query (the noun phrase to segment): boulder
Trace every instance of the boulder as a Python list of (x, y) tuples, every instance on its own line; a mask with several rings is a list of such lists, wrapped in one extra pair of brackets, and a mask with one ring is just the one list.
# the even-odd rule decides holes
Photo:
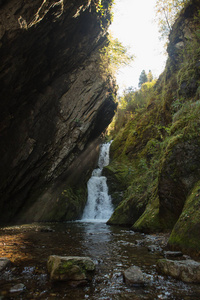
[(51, 280), (56, 281), (86, 281), (91, 280), (91, 276), (93, 272), (95, 269), (95, 264), (89, 257), (61, 256), (51, 255), (48, 259), (47, 265), (48, 271), (50, 275)]
[(167, 258), (168, 258), (183, 257), (183, 253), (180, 251), (164, 251), (164, 257)]
[(158, 272), (163, 273), (161, 274), (169, 275), (177, 279), (179, 279), (185, 282), (200, 282), (200, 263), (190, 259), (182, 261), (173, 260), (165, 259), (159, 259), (157, 263), (157, 268)]
[(4, 269), (10, 264), (10, 260), (6, 258), (0, 258), (0, 272)]
[[(191, 190), (186, 200), (183, 210), (171, 233), (168, 243), (171, 249), (178, 249), (186, 253), (192, 255), (199, 256), (200, 252), (200, 244), (199, 240), (200, 226), (200, 212), (199, 208), (200, 198), (200, 181), (198, 181)], [(196, 162), (194, 159), (194, 163), (196, 166)]]
[(144, 285), (145, 283), (145, 277), (143, 273), (139, 267), (135, 266), (132, 266), (123, 272), (123, 274), (124, 280), (127, 285)]

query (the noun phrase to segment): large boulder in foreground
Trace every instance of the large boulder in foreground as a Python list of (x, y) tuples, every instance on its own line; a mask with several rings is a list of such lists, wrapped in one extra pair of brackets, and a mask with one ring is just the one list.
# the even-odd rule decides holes
[(95, 264), (89, 257), (85, 257), (63, 256), (59, 256), (53, 255), (48, 258), (47, 267), (50, 274), (50, 276), (51, 280), (56, 281), (86, 281), (91, 280), (91, 278), (92, 274), (95, 269)]
[(199, 283), (200, 281), (200, 263), (193, 260), (176, 261), (165, 259), (159, 259), (157, 263), (157, 270), (161, 273), (167, 275), (169, 275), (177, 279), (179, 279), (185, 282), (190, 282)]

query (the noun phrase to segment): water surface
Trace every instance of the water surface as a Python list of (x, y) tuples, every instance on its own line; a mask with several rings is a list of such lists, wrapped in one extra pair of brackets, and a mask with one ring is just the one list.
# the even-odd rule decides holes
[[(0, 257), (8, 257), (13, 263), (11, 267), (0, 276), (0, 299), (72, 299), (76, 300), (91, 299), (114, 299), (118, 300), (135, 299), (200, 299), (200, 285), (196, 284), (187, 284), (169, 277), (160, 276), (156, 271), (156, 261), (163, 256), (159, 253), (152, 253), (148, 251), (147, 245), (157, 244), (161, 244), (165, 242), (165, 237), (161, 236), (153, 236), (136, 233), (130, 231), (126, 228), (111, 226), (99, 222), (95, 223), (82, 223), (78, 222), (62, 224), (58, 223), (44, 224), (35, 224), (2, 228), (0, 237), (1, 249)], [(47, 260), (49, 255), (66, 255), (89, 256), (96, 262), (96, 270), (93, 281), (86, 286), (76, 288), (69, 286), (65, 283), (52, 283), (50, 282), (46, 266)], [(149, 283), (143, 287), (128, 287), (123, 281), (122, 272), (132, 265), (139, 266), (146, 275)], [(10, 290), (13, 286), (20, 283), (24, 284), (25, 289), (18, 293), (11, 293)]]

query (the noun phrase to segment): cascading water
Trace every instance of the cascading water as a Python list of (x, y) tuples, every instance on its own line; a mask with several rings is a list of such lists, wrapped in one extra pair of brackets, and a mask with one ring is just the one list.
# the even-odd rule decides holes
[(103, 168), (109, 164), (109, 150), (111, 142), (101, 145), (100, 153), (98, 163), (98, 168), (93, 170), (92, 175), (87, 184), (88, 192), (88, 197), (86, 205), (82, 217), (82, 221), (87, 222), (106, 222), (110, 217), (113, 212), (113, 208), (111, 198), (108, 194), (107, 180), (105, 176), (102, 176), (102, 172)]

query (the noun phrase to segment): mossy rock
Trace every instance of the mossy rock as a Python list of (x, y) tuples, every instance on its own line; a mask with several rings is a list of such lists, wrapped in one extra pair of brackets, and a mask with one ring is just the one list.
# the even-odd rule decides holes
[(128, 165), (122, 161), (119, 163), (115, 161), (110, 164), (103, 169), (103, 174), (107, 179), (107, 183), (109, 191), (109, 195), (111, 195), (112, 201), (114, 208), (116, 208), (120, 203), (123, 200), (125, 192), (129, 185), (131, 181), (131, 176), (132, 170), (130, 165)]
[(176, 224), (173, 229), (169, 239), (169, 245), (173, 248), (181, 249), (183, 251), (200, 255), (200, 208), (199, 210), (200, 204), (200, 181), (198, 181), (187, 198), (187, 199), (182, 212)]
[(184, 134), (181, 139), (177, 139), (171, 144), (169, 139), (170, 146), (166, 147), (166, 150), (163, 156), (160, 171), (158, 183), (158, 193), (160, 204), (159, 210), (160, 216), (165, 223), (168, 224), (168, 228), (172, 229), (179, 217), (182, 211), (184, 204), (186, 200), (186, 196), (200, 176), (200, 163), (199, 159), (200, 155), (200, 138), (196, 136), (196, 139), (188, 140), (185, 141)]
[(146, 200), (145, 198), (141, 199), (137, 199), (131, 198), (130, 199), (126, 200), (128, 199), (123, 200), (120, 204), (115, 210), (111, 217), (108, 221), (107, 224), (112, 225), (121, 225), (130, 226), (140, 217), (144, 210), (146, 205)]
[(44, 216), (41, 217), (45, 219), (45, 221), (68, 221), (75, 220), (81, 218), (82, 213), (87, 200), (87, 196), (86, 187), (83, 187), (78, 189), (74, 189), (70, 187), (66, 187), (61, 193), (54, 203), (52, 203), (51, 209), (46, 209)]
[(62, 256), (53, 255), (48, 258), (47, 266), (49, 274), (50, 272), (50, 277), (52, 281), (76, 281), (91, 280), (91, 277), (92, 273), (95, 269), (95, 263), (88, 257), (63, 256)]
[(145, 232), (149, 233), (150, 232), (159, 232), (163, 230), (163, 226), (160, 221), (159, 212), (159, 200), (158, 196), (156, 197), (148, 203), (144, 212), (137, 221), (133, 224), (132, 228), (134, 231)]
[(87, 186), (82, 185), (81, 187), (77, 188), (74, 187), (72, 188), (64, 184), (59, 187), (56, 192), (53, 188), (44, 193), (42, 197), (28, 208), (26, 208), (26, 213), (23, 214), (23, 209), (19, 217), (20, 222), (27, 222), (31, 219), (37, 222), (57, 222), (70, 221), (80, 219), (85, 205), (87, 200)]

